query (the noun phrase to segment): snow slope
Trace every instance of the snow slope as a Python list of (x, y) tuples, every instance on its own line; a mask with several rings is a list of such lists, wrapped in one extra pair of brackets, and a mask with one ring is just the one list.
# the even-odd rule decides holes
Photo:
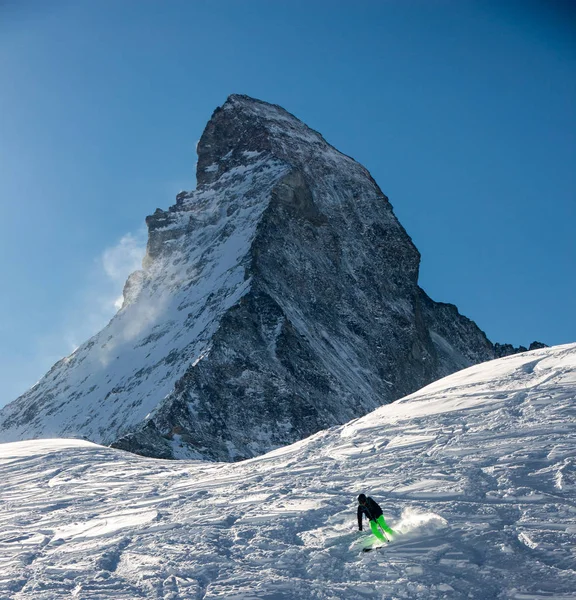
[[(0, 524), (0, 598), (28, 599), (80, 598), (249, 599), (490, 598), (523, 600), (576, 598), (576, 343), (508, 357), (466, 369), (346, 425), (324, 431), (298, 443), (240, 463), (174, 462), (150, 459), (80, 441), (64, 439), (9, 443), (0, 446), (1, 503)], [(355, 498), (359, 492), (369, 493), (383, 506), (388, 523), (403, 533), (388, 547), (366, 554), (359, 551), (367, 535), (356, 532)]]

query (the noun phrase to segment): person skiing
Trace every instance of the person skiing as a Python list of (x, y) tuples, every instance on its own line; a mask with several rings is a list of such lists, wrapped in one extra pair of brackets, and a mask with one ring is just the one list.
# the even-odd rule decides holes
[(386, 523), (383, 515), (383, 511), (376, 501), (364, 494), (360, 494), (358, 497), (359, 506), (357, 512), (359, 530), (362, 531), (362, 519), (364, 514), (368, 519), (372, 533), (381, 541), (385, 543), (389, 541), (382, 533), (379, 528), (379, 527), (392, 539), (395, 533)]

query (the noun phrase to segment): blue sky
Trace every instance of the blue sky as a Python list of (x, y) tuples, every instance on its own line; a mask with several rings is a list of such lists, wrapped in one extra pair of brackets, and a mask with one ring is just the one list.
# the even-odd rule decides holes
[(571, 2), (402, 0), (370, 2), (296, 1), (59, 0), (18, 2), (0, 2), (0, 201), (3, 225), (0, 240), (0, 405), (13, 399), (110, 319), (127, 273), (138, 266), (145, 239), (144, 216), (173, 204), (177, 191), (195, 187), (195, 146), (212, 111), (231, 93), (243, 93), (279, 104), (322, 133), (328, 141), (366, 166), (390, 199), (399, 218), (422, 253), (421, 286), (436, 300), (454, 303), (495, 341), (526, 345), (535, 339), (554, 344), (576, 341), (576, 227), (576, 12)]

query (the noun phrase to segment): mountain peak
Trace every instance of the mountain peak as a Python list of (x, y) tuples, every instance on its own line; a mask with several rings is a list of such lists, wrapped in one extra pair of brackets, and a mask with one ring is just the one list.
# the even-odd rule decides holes
[(314, 157), (335, 160), (344, 160), (367, 171), (352, 159), (340, 153), (325, 140), (321, 134), (311, 128), (280, 106), (262, 101), (245, 95), (234, 94), (229, 96), (225, 103), (215, 110), (202, 135), (198, 145), (197, 182), (199, 186), (213, 183), (224, 173), (263, 155), (268, 154), (288, 164), (302, 168)]
[(477, 326), (452, 307), (435, 303), (418, 288), (419, 252), (393, 212), (392, 207), (366, 169), (328, 144), (321, 135), (280, 107), (245, 96), (233, 95), (213, 113), (198, 145), (198, 186), (192, 193), (178, 193), (176, 204), (147, 217), (149, 239), (142, 271), (132, 275), (125, 288), (123, 307), (103, 330), (54, 367), (35, 387), (0, 412), (0, 440), (74, 435), (140, 453), (160, 457), (236, 460), (256, 455), (356, 417), (415, 390), (441, 376), (494, 356), (494, 348)]

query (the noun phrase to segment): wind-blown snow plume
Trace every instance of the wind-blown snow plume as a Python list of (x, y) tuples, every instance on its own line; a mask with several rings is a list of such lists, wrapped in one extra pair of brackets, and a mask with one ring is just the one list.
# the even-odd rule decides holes
[[(136, 234), (128, 233), (121, 238), (117, 245), (105, 250), (102, 257), (102, 264), (104, 271), (110, 280), (116, 285), (123, 285), (129, 275), (135, 271), (141, 269), (143, 259), (145, 254), (146, 240), (145, 230), (142, 230)], [(114, 302), (115, 309), (121, 309), (123, 302), (123, 297), (121, 294)]]

